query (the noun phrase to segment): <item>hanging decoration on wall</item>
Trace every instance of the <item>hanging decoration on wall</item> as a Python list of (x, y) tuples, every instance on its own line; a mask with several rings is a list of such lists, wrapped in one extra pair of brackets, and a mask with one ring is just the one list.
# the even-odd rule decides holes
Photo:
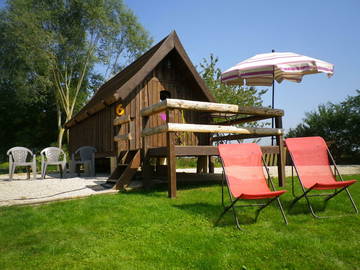
[(118, 104), (115, 109), (116, 115), (120, 116), (124, 115), (125, 111), (122, 105), (123, 104)]
[(160, 118), (164, 121), (166, 121), (167, 117), (166, 118), (166, 113), (165, 112), (161, 112), (160, 114), (159, 112)]

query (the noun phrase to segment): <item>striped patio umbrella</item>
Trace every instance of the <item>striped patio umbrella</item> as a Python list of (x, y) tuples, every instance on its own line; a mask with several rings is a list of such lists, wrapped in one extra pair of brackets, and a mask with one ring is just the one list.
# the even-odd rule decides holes
[(333, 75), (334, 68), (333, 64), (313, 58), (289, 52), (271, 52), (273, 53), (259, 54), (254, 56), (238, 64), (222, 73), (221, 79), (223, 83), (234, 85), (263, 86), (273, 86), (272, 99), (272, 108), (274, 108), (274, 81), (280, 83), (284, 80), (287, 80), (300, 83), (303, 76), (308, 74), (325, 73), (330, 77)]

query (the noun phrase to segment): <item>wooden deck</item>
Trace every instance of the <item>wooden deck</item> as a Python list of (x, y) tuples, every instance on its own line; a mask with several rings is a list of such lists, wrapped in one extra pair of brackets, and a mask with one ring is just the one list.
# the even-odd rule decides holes
[[(210, 156), (219, 156), (218, 148), (215, 146), (178, 146), (172, 145), (172, 147), (166, 147), (152, 148), (148, 149), (147, 154), (147, 159), (155, 157), (158, 158), (168, 157), (167, 173), (167, 177), (169, 189), (169, 197), (176, 197), (176, 193), (177, 181), (178, 176), (176, 173), (176, 157), (206, 157), (205, 162), (209, 169), (204, 171), (209, 172), (209, 182), (214, 178), (213, 171), (214, 167), (211, 161)], [(278, 158), (277, 162), (278, 168), (279, 182), (279, 186), (283, 186), (285, 178), (285, 165), (284, 158)], [(280, 150), (279, 146), (262, 146), (261, 149), (264, 155), (269, 154), (280, 155)], [(153, 177), (151, 168), (147, 169), (143, 167), (144, 170), (143, 175), (146, 185), (150, 186)], [(201, 175), (202, 181), (207, 178), (206, 177), (203, 172)], [(194, 179), (194, 175), (192, 175), (192, 179)], [(285, 156), (284, 152), (282, 156)], [(169, 153), (171, 157), (169, 158)]]
[[(151, 158), (161, 158), (166, 157), (167, 163), (166, 167), (168, 183), (168, 196), (172, 198), (176, 197), (177, 182), (176, 167), (176, 157), (198, 157), (197, 172), (200, 173), (213, 172), (214, 167), (211, 160), (211, 156), (219, 156), (217, 147), (212, 146), (212, 141), (267, 137), (271, 136), (276, 137), (276, 146), (262, 147), (263, 153), (277, 155), (276, 164), (278, 167), (279, 185), (283, 187), (285, 175), (285, 159), (283, 141), (282, 117), (285, 113), (281, 110), (261, 107), (244, 107), (232, 104), (224, 104), (189, 100), (173, 99), (168, 98), (158, 103), (153, 104), (141, 110), (142, 123), (141, 134), (142, 139), (141, 146), (141, 160), (144, 186), (151, 186), (153, 168), (150, 163)], [(184, 111), (194, 111), (198, 113), (211, 113), (224, 114), (226, 121), (205, 123), (193, 121), (190, 118), (190, 123), (179, 123), (175, 118), (177, 110)], [(260, 128), (235, 126), (236, 124), (256, 121), (260, 119), (270, 119), (275, 117), (275, 128)], [(207, 140), (203, 140), (179, 142), (176, 138), (177, 132), (183, 132), (193, 134), (203, 134), (207, 136)], [(166, 114), (165, 122), (154, 126), (150, 122), (152, 116), (161, 112)], [(114, 136), (114, 141), (123, 141), (128, 143), (133, 140), (128, 136), (121, 136), (124, 134), (118, 134), (118, 136)], [(120, 125), (129, 121), (129, 117), (123, 116), (114, 120), (114, 126)], [(165, 144), (157, 144), (153, 142), (160, 133), (162, 138), (166, 138)], [(210, 136), (210, 134), (215, 134), (218, 136)], [(227, 118), (229, 115), (231, 119)]]

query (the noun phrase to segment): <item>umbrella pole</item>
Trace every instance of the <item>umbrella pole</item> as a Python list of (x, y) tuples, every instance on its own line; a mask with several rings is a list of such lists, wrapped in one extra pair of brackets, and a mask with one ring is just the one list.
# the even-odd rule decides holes
[[(273, 78), (272, 89), (272, 109), (274, 109), (274, 80)], [(274, 138), (276, 137), (272, 136), (271, 139), (271, 144), (273, 147), (274, 143)], [(274, 128), (274, 118), (272, 118), (272, 128)]]
[[(275, 75), (274, 77), (275, 70), (275, 66), (273, 66), (273, 70), (272, 77), (273, 75), (272, 82), (272, 109), (274, 109), (274, 99), (275, 83)], [(274, 136), (272, 136), (271, 139), (271, 144), (273, 147), (274, 143)], [(272, 118), (272, 128), (274, 128), (274, 118)], [(272, 50), (272, 52), (275, 52), (275, 50)]]

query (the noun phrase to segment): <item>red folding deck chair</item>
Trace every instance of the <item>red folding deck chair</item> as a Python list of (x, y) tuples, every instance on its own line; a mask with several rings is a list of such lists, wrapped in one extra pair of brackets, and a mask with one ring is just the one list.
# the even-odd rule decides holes
[[(344, 190), (346, 191), (353, 206), (357, 214), (358, 210), (350, 193), (347, 187), (355, 183), (357, 180), (352, 180), (344, 181), (337, 168), (333, 158), (323, 138), (319, 137), (305, 137), (301, 138), (289, 138), (285, 140), (286, 145), (291, 157), (303, 191), (303, 194), (297, 197), (293, 194), (295, 198), (292, 203), (291, 207), (300, 199), (305, 196), (307, 204), (313, 216), (320, 219), (320, 216), (316, 215), (310, 203), (309, 197), (316, 196), (327, 196), (324, 201), (327, 201)], [(313, 190), (334, 190), (334, 193), (308, 195), (309, 192)], [(334, 173), (331, 168), (329, 161), (329, 156), (334, 168)], [(336, 181), (337, 175), (340, 181)]]
[[(215, 226), (229, 209), (233, 209), (233, 214), (238, 228), (241, 229), (235, 209), (235, 205), (240, 199), (249, 200), (268, 199), (268, 203), (244, 205), (236, 205), (239, 206), (261, 206), (257, 211), (255, 220), (257, 220), (260, 211), (276, 199), (277, 201), (285, 223), (288, 224), (285, 214), (280, 201), (279, 196), (286, 192), (285, 190), (275, 191), (274, 185), (272, 181), (267, 167), (268, 180), (274, 192), (270, 190), (265, 177), (263, 169), (263, 161), (260, 146), (254, 143), (244, 143), (242, 144), (222, 144), (218, 146), (219, 154), (221, 158), (223, 167), (222, 202), (224, 210), (218, 219), (215, 224)], [(223, 189), (224, 185), (224, 174), (226, 179), (231, 204), (229, 206), (225, 206), (224, 201), (224, 193)]]

